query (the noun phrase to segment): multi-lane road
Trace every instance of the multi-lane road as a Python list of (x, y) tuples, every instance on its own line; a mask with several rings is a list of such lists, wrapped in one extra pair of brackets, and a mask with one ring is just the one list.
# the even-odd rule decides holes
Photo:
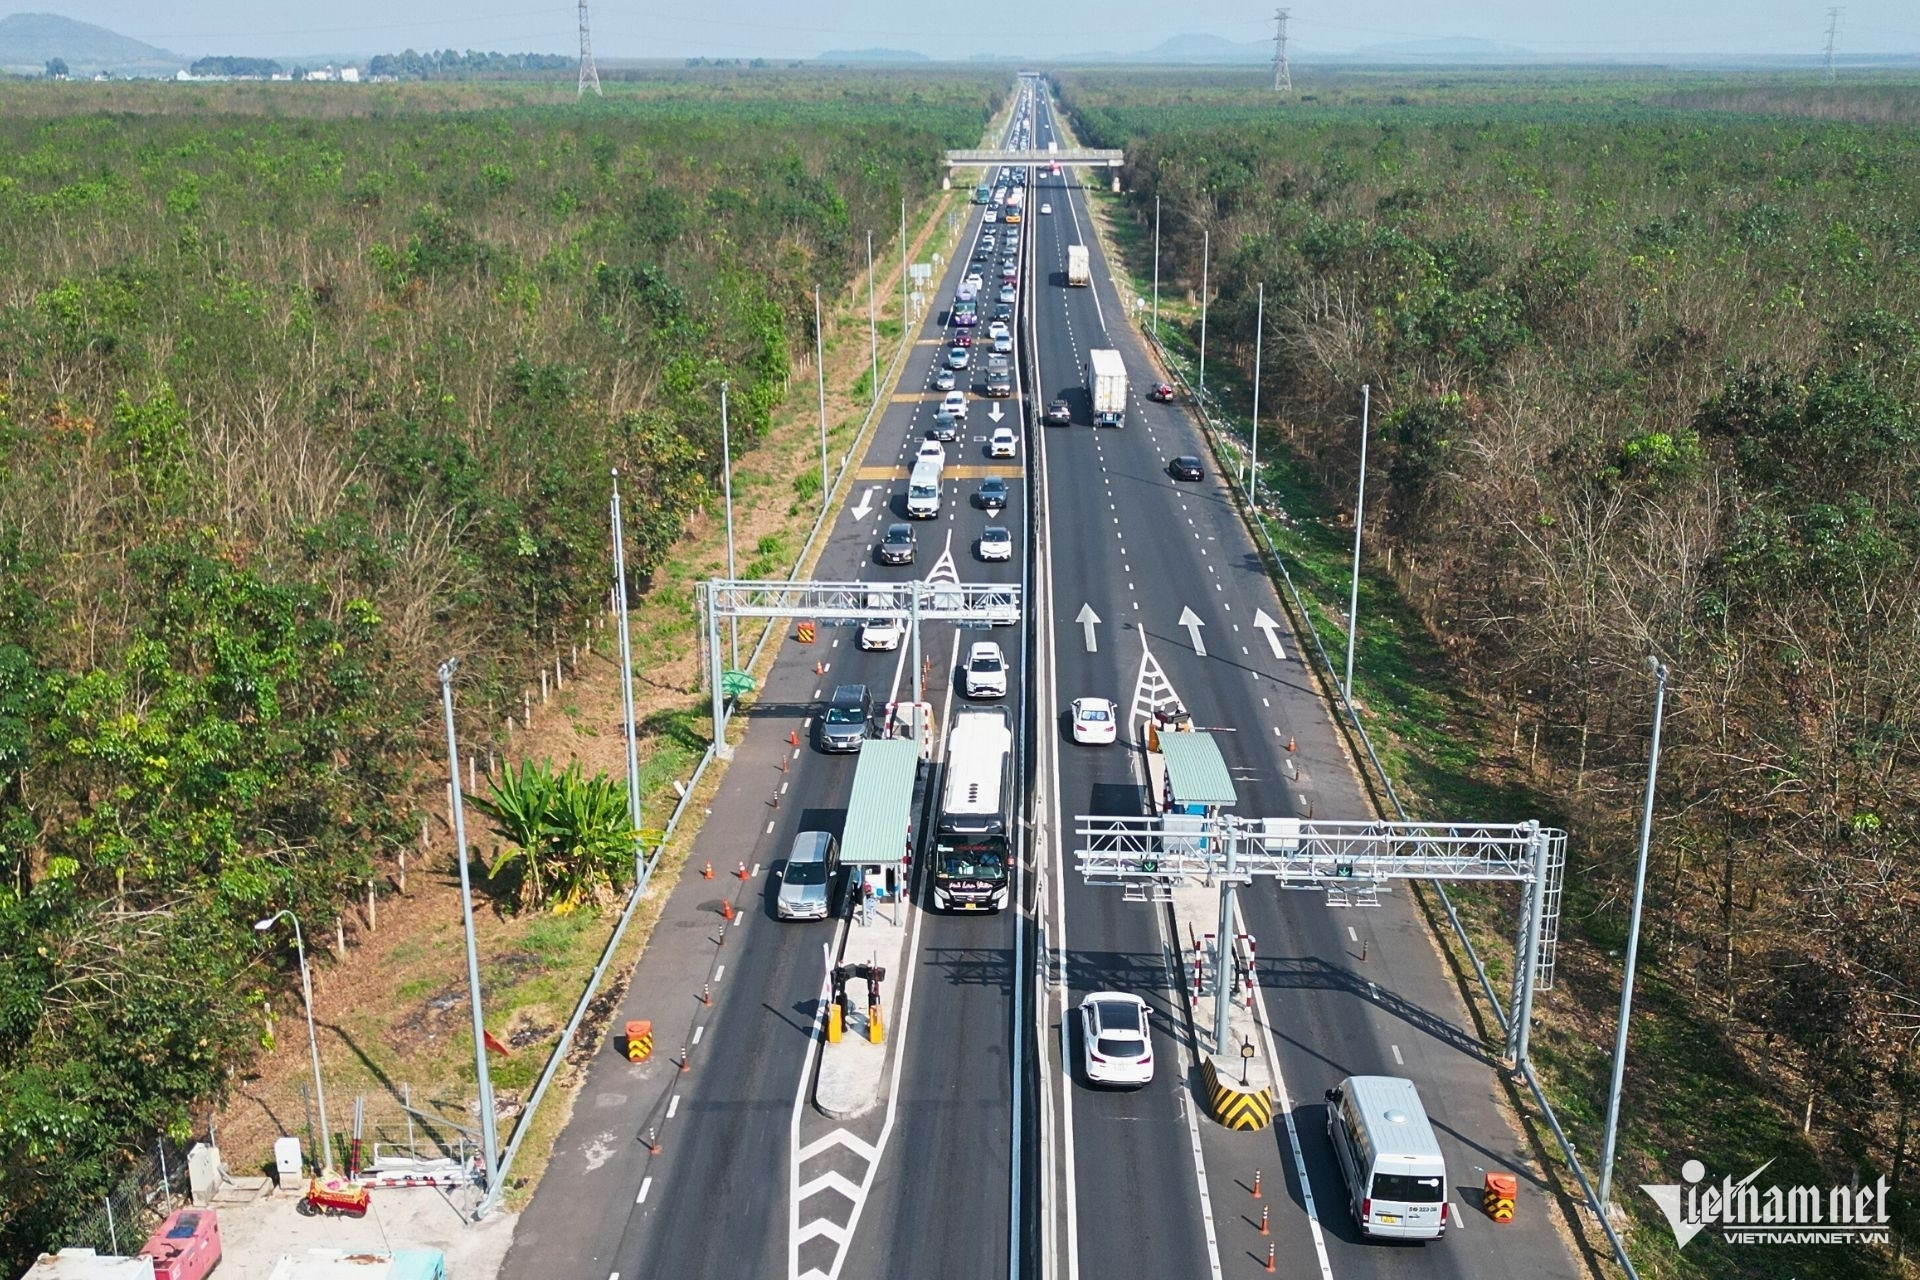
[[(1023, 623), (1000, 631), (1019, 734), (1022, 851), (1012, 909), (990, 917), (935, 914), (924, 882), (909, 916), (892, 1063), (878, 1108), (854, 1121), (830, 1121), (811, 1104), (824, 948), (856, 925), (775, 921), (776, 870), (797, 831), (842, 828), (857, 757), (821, 756), (806, 744), (810, 719), (835, 684), (867, 683), (879, 701), (908, 696), (910, 651), (861, 652), (852, 628), (824, 628), (815, 644), (783, 647), (678, 884), (613, 1019), (654, 1022), (656, 1054), (633, 1066), (613, 1038), (593, 1061), (503, 1270), (513, 1280), (710, 1276), (825, 1277), (1200, 1276), (1263, 1274), (1269, 1243), (1290, 1275), (1552, 1278), (1580, 1270), (1553, 1232), (1537, 1188), (1520, 1222), (1497, 1228), (1477, 1211), (1481, 1171), (1512, 1168), (1534, 1189), (1531, 1158), (1500, 1111), (1497, 1066), (1479, 1043), (1438, 953), (1403, 893), (1373, 908), (1332, 909), (1319, 896), (1258, 886), (1240, 894), (1244, 927), (1259, 938), (1262, 1017), (1289, 1108), (1263, 1133), (1227, 1133), (1196, 1106), (1168, 909), (1083, 884), (1071, 868), (1074, 814), (1142, 812), (1141, 761), (1126, 745), (1075, 746), (1062, 719), (1073, 697), (1104, 695), (1128, 715), (1147, 669), (1217, 734), (1247, 815), (1371, 816), (1252, 543), (1218, 478), (1176, 483), (1165, 466), (1175, 454), (1207, 454), (1186, 410), (1140, 399), (1157, 374), (1102, 257), (1078, 177), (1031, 168), (1017, 266), (1015, 397), (996, 402), (973, 396), (968, 429), (949, 445), (941, 515), (919, 522), (912, 566), (881, 566), (875, 552), (885, 526), (904, 519), (907, 466), (932, 423), (952, 331), (948, 303), (966, 270), (983, 265), (982, 313), (994, 312), (1005, 226), (982, 228), (977, 207), (920, 328), (815, 573), (822, 580), (1022, 582)], [(1326, 1136), (1321, 1092), (1345, 1074), (1409, 1075), (1420, 1085), (1456, 1185), (1448, 1238), (1421, 1248), (1365, 1243), (1353, 1231)], [(1077, 1075), (1071, 1023), (1080, 996), (1107, 987), (1140, 993), (1154, 1010), (1159, 1068), (1153, 1085), (1134, 1093), (1089, 1092)], [(1093, 429), (1082, 374), (1094, 347), (1120, 350), (1132, 382), (1125, 426)], [(950, 721), (965, 644), (985, 633), (928, 624), (922, 638), (939, 725)], [(1025, 77), (1004, 141), (1069, 146), (1040, 81)], [(1014, 460), (985, 456), (994, 402), (1022, 436)], [(976, 541), (989, 523), (1013, 530), (1012, 562), (981, 561)], [(988, 514), (970, 499), (985, 474), (1009, 479), (1008, 509)], [(1066, 287), (1066, 248), (1091, 246), (1093, 286)], [(1039, 426), (1039, 409), (1063, 395), (1075, 410), (1071, 426)], [(983, 228), (1000, 237), (985, 260), (972, 253)], [(1259, 614), (1283, 621), (1277, 634), (1254, 627)], [(980, 353), (960, 385), (984, 380)], [(1088, 648), (1082, 609), (1099, 616)], [(740, 915), (720, 930), (723, 897)]]

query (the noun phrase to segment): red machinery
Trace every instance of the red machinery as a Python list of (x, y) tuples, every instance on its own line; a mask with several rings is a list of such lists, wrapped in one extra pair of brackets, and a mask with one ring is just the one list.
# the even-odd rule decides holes
[(297, 1207), (302, 1214), (312, 1216), (317, 1214), (340, 1215), (358, 1218), (366, 1215), (370, 1202), (370, 1195), (367, 1189), (340, 1177), (310, 1179), (306, 1193)]
[(185, 1208), (175, 1212), (166, 1219), (141, 1249), (141, 1255), (152, 1257), (155, 1280), (202, 1280), (222, 1258), (222, 1244), (216, 1211), (210, 1208)]

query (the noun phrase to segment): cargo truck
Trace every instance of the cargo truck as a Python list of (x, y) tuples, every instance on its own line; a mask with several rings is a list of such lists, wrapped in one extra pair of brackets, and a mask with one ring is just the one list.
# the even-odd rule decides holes
[(1082, 244), (1068, 246), (1068, 251), (1066, 281), (1069, 286), (1082, 287), (1090, 285), (1090, 258), (1088, 246)]
[(1119, 351), (1112, 349), (1095, 349), (1090, 352), (1090, 360), (1087, 373), (1087, 386), (1095, 426), (1123, 426), (1127, 394), (1127, 376)]

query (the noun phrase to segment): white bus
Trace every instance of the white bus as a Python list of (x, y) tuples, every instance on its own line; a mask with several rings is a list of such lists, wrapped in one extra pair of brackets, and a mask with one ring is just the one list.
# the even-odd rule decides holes
[(970, 707), (956, 712), (948, 731), (943, 790), (936, 827), (932, 871), (935, 909), (954, 911), (999, 911), (1006, 905), (1009, 895), (1013, 796), (1013, 739), (1010, 708), (1002, 707)]

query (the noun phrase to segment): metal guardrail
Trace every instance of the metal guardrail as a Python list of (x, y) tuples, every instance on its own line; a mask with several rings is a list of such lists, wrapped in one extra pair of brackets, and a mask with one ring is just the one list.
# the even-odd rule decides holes
[[(1148, 328), (1136, 321), (1142, 339), (1159, 355), (1162, 366), (1186, 391), (1217, 458), (1233, 457), (1235, 464), (1228, 479), (1242, 514), (1247, 516), (1293, 604), (1295, 615), (1311, 637), (1322, 669), (1396, 816), (1408, 822), (1407, 813), (1327, 650), (1302, 597), (1240, 477), (1239, 468), (1244, 456), (1238, 436), (1227, 429), (1232, 421), (1223, 411), (1218, 419), (1209, 409), (1209, 397), (1202, 395), (1188, 379), (1184, 365)], [(1529, 1061), (1518, 1070), (1584, 1194), (1588, 1210), (1598, 1222), (1627, 1280), (1639, 1280), (1639, 1275), (1535, 1075)], [(1510, 1031), (1508, 1015), (1444, 886), (1436, 880), (1429, 884), (1438, 895), (1452, 929), (1465, 952), (1503, 1034)]]

